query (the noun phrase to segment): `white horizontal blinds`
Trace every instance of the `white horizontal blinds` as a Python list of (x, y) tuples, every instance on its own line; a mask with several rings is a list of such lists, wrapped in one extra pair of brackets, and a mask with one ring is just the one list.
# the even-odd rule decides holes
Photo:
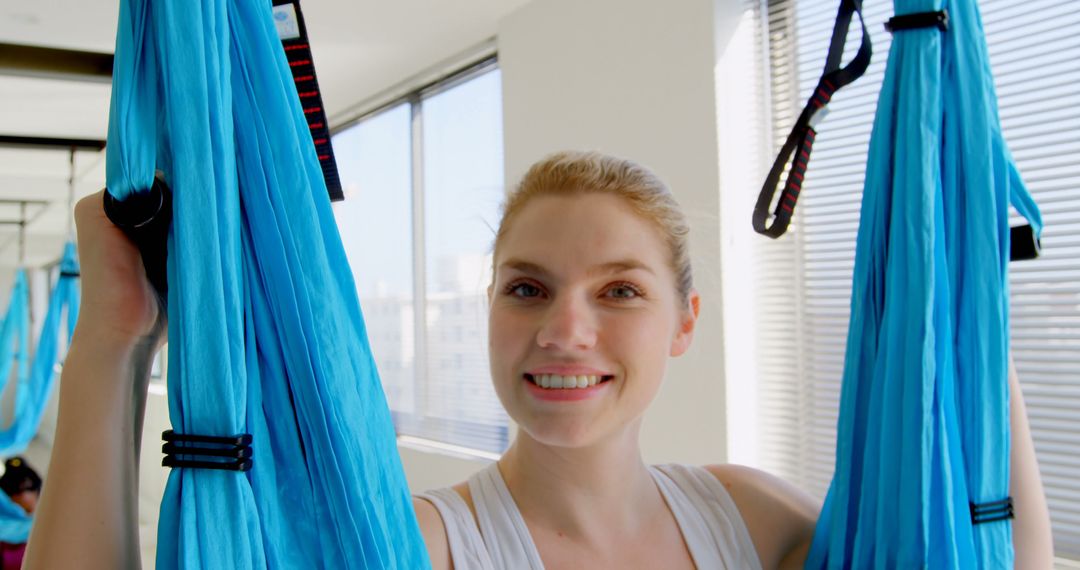
[[(1043, 258), (1011, 264), (1013, 349), (1024, 389), (1052, 514), (1057, 554), (1080, 559), (1080, 187), (1080, 4), (1074, 0), (980, 1), (1006, 139), (1046, 221)], [(785, 327), (793, 327), (796, 339), (778, 349), (760, 351), (762, 361), (780, 361), (794, 354), (795, 366), (784, 388), (781, 373), (771, 380), (763, 365), (763, 400), (789, 398), (795, 401), (763, 408), (764, 433), (795, 433), (801, 449), (792, 452), (790, 443), (763, 441), (765, 466), (782, 474), (795, 473), (793, 480), (820, 496), (827, 487), (833, 461), (837, 401), (848, 318), (854, 244), (869, 135), (890, 38), (881, 25), (892, 13), (891, 1), (866, 0), (863, 8), (874, 43), (875, 59), (866, 76), (836, 95), (822, 124), (788, 244), (798, 278), (781, 271), (764, 279), (776, 286), (789, 285), (795, 300), (777, 304), (797, 311), (787, 322), (765, 323), (759, 335), (783, 337)], [(794, 78), (798, 95), (792, 104), (774, 103), (777, 141), (817, 81), (826, 53), (837, 2), (833, 0), (796, 0), (769, 4), (770, 34), (769, 49), (773, 51), (773, 98), (780, 99), (785, 91), (775, 85)], [(792, 37), (776, 31), (794, 25), (794, 72), (776, 62)], [(858, 38), (854, 31), (849, 38), (849, 54)], [(795, 409), (802, 418), (785, 416)]]
[(1010, 264), (1012, 347), (1027, 404), (1041, 470), (1050, 506), (1057, 555), (1080, 560), (1080, 3), (1075, 0), (983, 0), (982, 9), (1005, 137), (1029, 188), (1043, 212), (1045, 227), (1041, 259)]
[[(807, 424), (813, 411), (806, 409), (803, 385), (799, 382), (802, 336), (799, 332), (802, 280), (798, 252), (800, 218), (796, 217), (782, 240), (754, 239), (755, 272), (760, 282), (755, 295), (757, 361), (760, 415), (759, 436), (762, 440), (759, 451), (760, 466), (803, 488), (815, 488), (814, 482), (808, 480), (806, 467), (818, 464), (807, 452)], [(760, 58), (768, 73), (764, 78), (771, 120), (762, 125), (769, 129), (770, 153), (774, 158), (798, 115), (796, 87), (794, 4), (785, 0), (760, 3), (758, 16), (765, 19), (765, 25), (758, 28), (766, 37), (758, 42), (763, 52)], [(764, 159), (771, 163), (772, 157)]]
[[(760, 245), (762, 263), (772, 266), (763, 275), (763, 289), (776, 293), (759, 299), (762, 313), (770, 315), (758, 332), (762, 416), (762, 466), (822, 498), (832, 477), (840, 383), (848, 321), (855, 242), (868, 141), (890, 39), (881, 27), (891, 14), (891, 1), (864, 1), (864, 16), (873, 41), (875, 57), (863, 78), (834, 95), (827, 118), (821, 123), (796, 213), (787, 235), (776, 242)], [(778, 150), (821, 75), (838, 6), (834, 0), (771, 1), (768, 7), (774, 141)], [(856, 52), (861, 37), (855, 21), (845, 50), (845, 62)]]

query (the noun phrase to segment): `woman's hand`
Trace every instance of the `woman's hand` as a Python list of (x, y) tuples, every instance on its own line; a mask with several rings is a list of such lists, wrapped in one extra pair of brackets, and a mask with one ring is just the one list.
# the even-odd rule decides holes
[(75, 209), (75, 218), (77, 227), (82, 293), (81, 307), (74, 342), (101, 343), (124, 346), (147, 345), (153, 349), (159, 348), (165, 337), (165, 324), (163, 304), (156, 291), (147, 280), (140, 252), (124, 233), (107, 218), (103, 209), (103, 190), (80, 200)]

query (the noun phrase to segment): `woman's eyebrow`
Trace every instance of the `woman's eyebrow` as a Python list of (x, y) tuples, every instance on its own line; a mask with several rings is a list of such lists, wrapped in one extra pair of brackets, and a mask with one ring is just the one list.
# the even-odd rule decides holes
[(524, 273), (531, 274), (542, 277), (551, 277), (551, 272), (539, 265), (534, 263), (514, 258), (512, 258), (500, 264), (500, 268), (512, 269)]
[[(591, 275), (608, 274), (637, 270), (641, 270), (652, 274), (656, 274), (649, 266), (635, 259), (625, 259), (598, 264), (590, 268), (587, 273)], [(539, 264), (515, 258), (512, 258), (500, 264), (500, 268), (512, 269), (524, 273), (535, 275), (539, 277), (551, 277), (551, 272)]]
[(652, 274), (656, 274), (649, 266), (635, 259), (627, 259), (604, 263), (592, 267), (588, 272), (590, 275), (603, 274), (608, 274), (624, 272), (635, 270), (641, 270)]

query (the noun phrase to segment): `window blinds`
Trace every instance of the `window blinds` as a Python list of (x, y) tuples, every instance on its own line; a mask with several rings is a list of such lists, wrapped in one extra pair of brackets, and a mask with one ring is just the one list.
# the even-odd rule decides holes
[[(1018, 3), (1002, 0), (980, 1), (1006, 140), (1046, 221), (1041, 259), (1011, 264), (1012, 347), (1021, 379), (1052, 516), (1057, 555), (1080, 559), (1080, 159), (1080, 5), (1071, 0), (1034, 0)], [(847, 329), (854, 250), (867, 147), (890, 38), (881, 26), (892, 14), (891, 0), (864, 0), (864, 12), (874, 45), (875, 59), (864, 78), (834, 96), (829, 115), (820, 125), (812, 162), (790, 232), (782, 241), (757, 240), (755, 251), (761, 281), (756, 301), (762, 465), (821, 498), (830, 482), (834, 455), (839, 387)], [(766, 76), (772, 140), (778, 148), (821, 72), (836, 11), (836, 0), (765, 0), (760, 4), (762, 61), (770, 71)], [(847, 53), (854, 53), (859, 37), (852, 32)]]

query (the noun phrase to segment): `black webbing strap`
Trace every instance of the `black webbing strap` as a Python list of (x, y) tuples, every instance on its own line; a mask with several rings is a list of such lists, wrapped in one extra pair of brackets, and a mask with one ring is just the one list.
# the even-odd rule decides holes
[(163, 443), (162, 450), (165, 455), (162, 462), (163, 466), (173, 468), (191, 468), (236, 471), (249, 471), (252, 466), (252, 437), (249, 433), (232, 436), (211, 436), (188, 434), (178, 434), (171, 430), (162, 433)]
[[(784, 234), (790, 222), (804, 180), (816, 133), (814, 128), (815, 116), (824, 109), (837, 91), (855, 81), (864, 74), (871, 60), (872, 52), (871, 40), (862, 15), (862, 0), (841, 0), (823, 73), (812, 95), (802, 111), (779, 153), (768, 175), (759, 195), (753, 216), (753, 226), (756, 232), (776, 239)], [(854, 15), (858, 15), (862, 36), (861, 43), (856, 54), (846, 66), (840, 67), (847, 35)], [(779, 180), (789, 162), (791, 166), (781, 195), (774, 212), (771, 226), (767, 226), (769, 211)]]
[(935, 27), (942, 31), (947, 31), (949, 22), (948, 13), (945, 9), (941, 11), (916, 13), (897, 16), (889, 19), (884, 25), (886, 31), (892, 33), (898, 31)]
[(973, 525), (995, 522), (1014, 518), (1014, 509), (1011, 497), (1007, 497), (1003, 500), (979, 504), (970, 503), (970, 510)]
[(332, 201), (340, 201), (344, 199), (342, 187), (330, 138), (329, 128), (311, 52), (305, 22), (299, 4), (299, 0), (273, 0), (273, 18), (286, 55), (301, 104), (314, 144), (329, 195)]

